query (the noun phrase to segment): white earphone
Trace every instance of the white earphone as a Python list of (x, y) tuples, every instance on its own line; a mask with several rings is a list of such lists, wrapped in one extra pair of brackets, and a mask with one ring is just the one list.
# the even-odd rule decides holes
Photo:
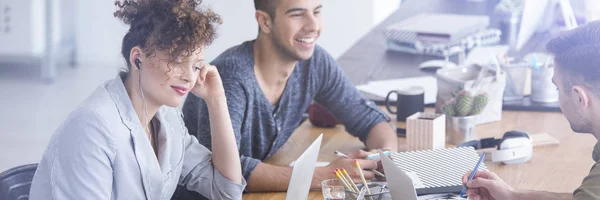
[(143, 126), (147, 133), (150, 133), (148, 125), (149, 124), (147, 111), (147, 107), (144, 94), (143, 92), (141, 78), (141, 71), (142, 71), (140, 66), (141, 62), (137, 57), (135, 60), (135, 64), (137, 68), (140, 72), (138, 73), (139, 87), (140, 92), (142, 97), (144, 113), (144, 122)]

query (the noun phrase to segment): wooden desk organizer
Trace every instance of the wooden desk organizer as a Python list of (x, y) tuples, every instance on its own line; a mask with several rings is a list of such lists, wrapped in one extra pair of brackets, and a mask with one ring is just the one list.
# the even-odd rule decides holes
[(419, 150), (440, 149), (445, 148), (446, 140), (446, 118), (444, 114), (418, 112), (407, 118), (407, 130), (406, 137), (409, 151)]

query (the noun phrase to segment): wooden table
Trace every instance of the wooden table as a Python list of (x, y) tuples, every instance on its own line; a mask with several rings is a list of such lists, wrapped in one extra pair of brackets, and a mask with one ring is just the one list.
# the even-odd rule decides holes
[[(597, 141), (592, 135), (575, 133), (571, 130), (568, 122), (561, 113), (547, 112), (504, 111), (502, 121), (476, 126), (476, 136), (480, 138), (485, 137), (501, 137), (506, 131), (515, 130), (523, 131), (531, 134), (540, 133), (548, 133), (560, 141), (559, 145), (552, 146), (536, 147), (531, 162), (515, 165), (505, 165), (489, 162), (485, 163), (489, 170), (495, 172), (514, 188), (530, 190), (540, 190), (565, 193), (570, 193), (580, 185), (582, 180), (588, 173), (593, 163), (591, 156), (593, 146)], [(319, 128), (312, 126), (307, 120), (297, 129), (286, 143), (278, 152), (265, 162), (278, 165), (287, 165), (299, 157), (304, 150), (322, 133), (324, 133), (318, 160), (328, 162), (338, 158), (333, 154), (334, 150), (348, 151), (365, 147), (360, 141), (347, 133), (341, 125), (334, 128)], [(251, 193), (243, 195), (243, 199), (285, 199), (285, 192), (276, 193)], [(321, 191), (311, 191), (308, 199), (323, 199)], [(404, 138), (398, 138), (400, 151), (406, 150), (406, 143)], [(433, 112), (432, 108), (428, 108), (425, 112)], [(402, 123), (397, 123), (398, 128), (405, 125)]]

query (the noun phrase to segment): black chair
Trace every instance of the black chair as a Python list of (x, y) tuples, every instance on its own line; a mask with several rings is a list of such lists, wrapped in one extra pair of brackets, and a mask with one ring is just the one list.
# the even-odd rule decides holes
[(32, 180), (38, 164), (27, 164), (29, 165), (24, 165), (13, 168), (1, 173), (0, 176), (0, 200), (29, 200), (29, 193)]
[(191, 191), (181, 185), (178, 185), (171, 199), (172, 200), (207, 200), (209, 199), (205, 197), (199, 193), (195, 191)]

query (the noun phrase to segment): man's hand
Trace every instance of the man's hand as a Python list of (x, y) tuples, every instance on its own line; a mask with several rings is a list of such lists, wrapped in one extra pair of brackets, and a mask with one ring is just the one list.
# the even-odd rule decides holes
[[(379, 149), (373, 149), (367, 152), (367, 151), (362, 150), (358, 149), (348, 154), (349, 157), (357, 159), (365, 159), (369, 156), (375, 154), (375, 155), (379, 155)], [(373, 170), (375, 170), (381, 173), (382, 172), (384, 172), (383, 166), (380, 159), (376, 159), (377, 164), (377, 168)], [(376, 175), (375, 178), (379, 181), (386, 181), (386, 179), (385, 178), (378, 175)], [(387, 151), (391, 151), (388, 149), (382, 149), (383, 152)]]
[(360, 173), (357, 168), (354, 161), (357, 160), (362, 168), (362, 172), (366, 180), (370, 180), (374, 178), (375, 174), (369, 170), (378, 168), (378, 161), (370, 160), (364, 160), (370, 153), (359, 149), (347, 154), (346, 155), (350, 158), (339, 158), (330, 163), (328, 166), (320, 167), (316, 169), (313, 179), (312, 188), (320, 188), (322, 180), (332, 179), (336, 179), (334, 172), (337, 169), (345, 169), (351, 177), (355, 183), (363, 183), (360, 177)]
[[(355, 160), (353, 159), (339, 158), (331, 163), (326, 167), (330, 173), (332, 178), (335, 177), (333, 173), (335, 169), (346, 169), (346, 170), (355, 183), (361, 183), (360, 173), (355, 164)], [(366, 180), (370, 180), (374, 178), (375, 174), (369, 170), (373, 169), (377, 169), (377, 161), (363, 160), (357, 159), (362, 169), (362, 173), (363, 173)]]
[(367, 159), (365, 158), (371, 154), (376, 153), (378, 152), (374, 151), (367, 152), (363, 150), (359, 149), (356, 150), (351, 152), (347, 154), (346, 155), (352, 159), (360, 159), (362, 160)]
[(515, 193), (513, 188), (507, 184), (493, 172), (483, 171), (478, 171), (474, 177), (472, 181), (468, 181), (469, 176), (470, 176), (472, 171), (470, 171), (464, 175), (462, 180), (463, 184), (466, 184), (468, 188), (467, 193), (469, 199), (476, 200), (498, 200), (513, 199)]

